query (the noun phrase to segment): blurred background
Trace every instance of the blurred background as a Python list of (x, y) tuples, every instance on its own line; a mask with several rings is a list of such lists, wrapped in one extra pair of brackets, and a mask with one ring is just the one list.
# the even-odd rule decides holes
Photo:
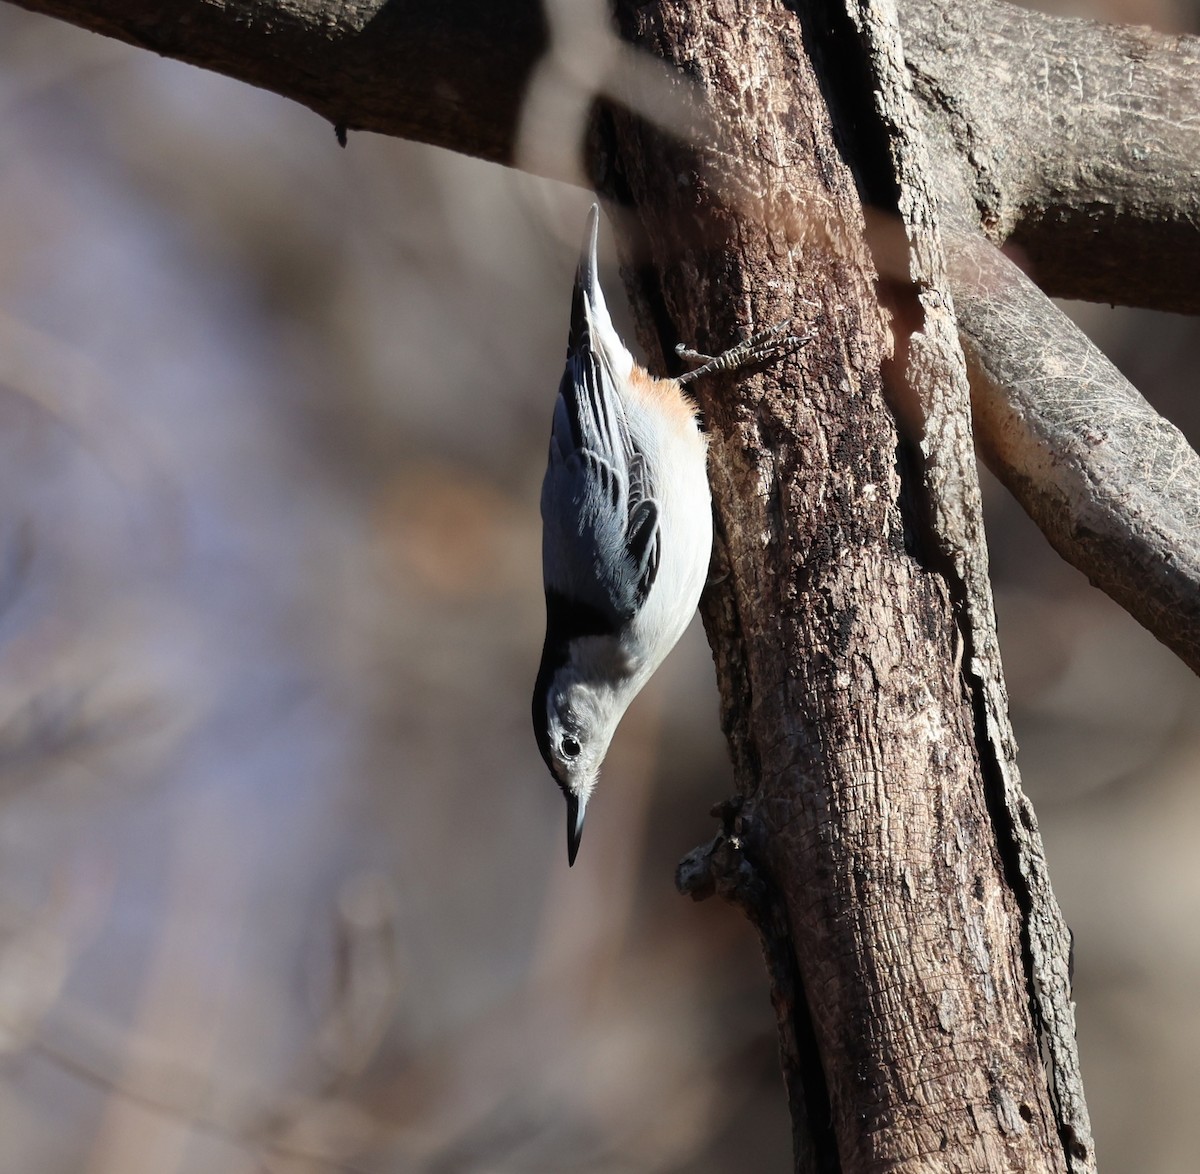
[[(0, 1174), (163, 1174), (789, 1170), (791, 1144), (757, 939), (732, 909), (675, 895), (674, 862), (714, 830), (707, 809), (731, 791), (707, 646), (697, 625), (622, 724), (576, 869), (566, 872), (562, 805), (529, 731), (529, 696), (542, 641), (538, 492), (565, 337), (570, 283), (589, 197), (583, 192), (409, 143), (356, 134), (342, 152), (328, 124), (275, 96), (0, 5), (0, 1147)], [(1200, 1090), (1200, 682), (1057, 555), (990, 479), (987, 502), (1000, 624), (1025, 780), (1042, 819), (1056, 890), (1075, 931), (1080, 1042), (1102, 1170), (1146, 1174), (1195, 1171), (1194, 1105)], [(1188, 319), (1078, 305), (1069, 309), (1154, 404), (1200, 441), (1200, 324)], [(1197, 32), (1197, 10), (1162, 3), (1070, 5), (1071, 11)]]

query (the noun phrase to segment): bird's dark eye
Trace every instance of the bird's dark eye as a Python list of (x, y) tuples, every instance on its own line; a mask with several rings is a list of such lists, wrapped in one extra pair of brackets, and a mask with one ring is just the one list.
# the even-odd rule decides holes
[(573, 759), (579, 755), (581, 748), (579, 742), (574, 738), (570, 736), (564, 736), (561, 743), (561, 749), (565, 758)]

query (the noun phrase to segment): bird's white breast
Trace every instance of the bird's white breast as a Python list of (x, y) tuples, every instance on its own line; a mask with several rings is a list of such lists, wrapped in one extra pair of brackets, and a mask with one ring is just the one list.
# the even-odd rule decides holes
[(655, 380), (639, 371), (626, 385), (625, 407), (631, 434), (647, 465), (648, 479), (658, 504), (661, 548), (660, 564), (656, 579), (635, 622), (633, 635), (639, 647), (658, 650), (654, 661), (643, 665), (639, 677), (648, 677), (682, 635), (696, 609), (708, 575), (712, 543), (711, 497), (707, 473), (707, 442), (697, 423), (695, 409), (674, 380)]

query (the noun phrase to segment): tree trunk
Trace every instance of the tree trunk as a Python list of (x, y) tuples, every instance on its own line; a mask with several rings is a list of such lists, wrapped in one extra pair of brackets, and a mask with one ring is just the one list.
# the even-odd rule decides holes
[(896, 326), (919, 329), (914, 290), (897, 288), (895, 325), (881, 307), (862, 203), (889, 194), (888, 145), (861, 83), (867, 64), (851, 21), (829, 8), (818, 21), (731, 0), (698, 8), (678, 1), (621, 10), (623, 34), (676, 65), (694, 86), (694, 123), (686, 138), (674, 138), (619, 110), (599, 118), (592, 140), (597, 183), (617, 201), (638, 209), (627, 269), (648, 346), (669, 354), (680, 337), (716, 352), (742, 334), (791, 317), (815, 336), (810, 346), (753, 378), (702, 383), (697, 393), (710, 431), (719, 563), (729, 574), (710, 589), (703, 609), (716, 658), (739, 795), (714, 846), (684, 862), (683, 883), (696, 891), (718, 885), (747, 907), (767, 940), (800, 1170), (1058, 1170), (1091, 1168), (1090, 1146), (1077, 1135), (1065, 1140), (1038, 1049), (1024, 883), (1009, 832), (1009, 811), (986, 724), (963, 583), (938, 534), (923, 440), (928, 393), (904, 378), (945, 376)]

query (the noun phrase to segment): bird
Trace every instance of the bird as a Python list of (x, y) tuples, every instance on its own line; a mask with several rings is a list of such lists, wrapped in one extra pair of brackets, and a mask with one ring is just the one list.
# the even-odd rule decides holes
[(704, 374), (732, 369), (807, 339), (780, 338), (787, 321), (714, 358), (678, 346), (680, 356), (704, 365), (677, 378), (657, 378), (636, 362), (614, 328), (598, 278), (599, 205), (592, 204), (574, 284), (566, 362), (554, 407), (547, 466), (541, 490), (546, 631), (532, 702), (533, 725), (540, 753), (567, 802), (568, 865), (575, 863), (587, 807), (615, 731), (627, 708), (681, 637), (697, 607), (708, 576), (713, 537), (711, 497), (707, 472), (707, 439), (685, 384)]

